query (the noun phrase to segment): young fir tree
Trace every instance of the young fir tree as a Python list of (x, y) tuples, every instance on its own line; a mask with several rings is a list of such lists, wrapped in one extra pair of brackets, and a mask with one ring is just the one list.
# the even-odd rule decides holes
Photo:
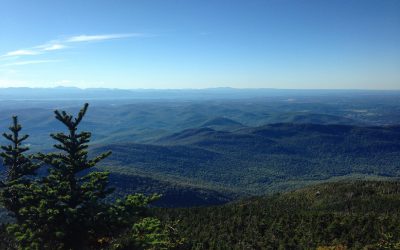
[(29, 157), (23, 154), (30, 149), (29, 147), (21, 145), (28, 137), (28, 135), (20, 136), (21, 126), (18, 122), (18, 118), (16, 116), (12, 118), (13, 122), (9, 129), (12, 133), (4, 133), (3, 136), (6, 140), (10, 141), (10, 144), (6, 146), (1, 146), (2, 151), (0, 155), (3, 159), (3, 163), (5, 170), (5, 181), (1, 182), (0, 199), (1, 204), (12, 214), (15, 219), (15, 223), (10, 224), (6, 227), (10, 233), (15, 235), (16, 241), (22, 242), (26, 240), (26, 234), (22, 233), (20, 229), (24, 227), (26, 221), (28, 221), (30, 217), (28, 211), (37, 204), (33, 193), (38, 189), (36, 183), (32, 177), (36, 175), (36, 171), (39, 167), (39, 165), (32, 163), (30, 155)]
[(48, 248), (73, 249), (81, 249), (89, 246), (101, 233), (102, 227), (106, 225), (106, 215), (107, 205), (104, 201), (105, 197), (113, 191), (107, 187), (108, 183), (108, 172), (96, 172), (92, 171), (94, 166), (99, 162), (108, 156), (110, 152), (102, 154), (92, 159), (89, 159), (87, 150), (91, 135), (89, 132), (78, 132), (78, 126), (82, 120), (88, 108), (88, 104), (85, 104), (76, 118), (64, 112), (55, 111), (56, 119), (63, 123), (67, 129), (67, 133), (63, 133), (51, 134), (51, 137), (59, 142), (53, 146), (61, 152), (46, 154), (39, 153), (36, 158), (49, 167), (49, 175), (44, 178), (41, 183), (45, 196), (45, 202), (43, 212), (47, 213), (48, 220), (45, 224), (46, 227), (42, 236), (45, 242), (49, 243)]
[[(158, 219), (149, 216), (147, 207), (149, 203), (155, 200), (158, 196), (129, 195), (123, 199), (119, 199), (112, 203), (105, 201), (106, 196), (111, 193), (113, 189), (108, 188), (108, 172), (98, 172), (93, 169), (99, 162), (108, 156), (109, 152), (90, 159), (87, 150), (91, 135), (89, 132), (78, 132), (78, 126), (87, 112), (88, 104), (85, 104), (76, 118), (64, 112), (55, 111), (56, 118), (64, 124), (67, 129), (67, 133), (59, 133), (50, 135), (59, 143), (53, 146), (59, 151), (48, 154), (38, 153), (36, 159), (42, 162), (48, 169), (49, 174), (33, 182), (27, 198), (18, 193), (14, 195), (18, 201), (22, 196), (29, 204), (24, 203), (18, 210), (25, 216), (10, 227), (9, 231), (13, 233), (19, 249), (169, 249), (181, 244), (179, 237), (171, 241), (169, 227), (162, 226)], [(14, 165), (18, 168), (24, 168), (23, 161), (19, 161)], [(36, 168), (36, 164), (31, 166), (26, 169)]]
[(13, 121), (12, 126), (8, 129), (12, 132), (9, 134), (3, 132), (3, 137), (8, 140), (12, 144), (5, 146), (1, 146), (2, 151), (0, 155), (3, 159), (4, 165), (6, 168), (6, 183), (12, 183), (24, 181), (25, 183), (27, 180), (23, 178), (31, 175), (35, 175), (38, 165), (33, 164), (30, 158), (23, 154), (30, 149), (26, 146), (22, 146), (22, 142), (23, 142), (30, 136), (26, 135), (20, 136), (19, 134), (23, 127), (18, 123), (18, 119), (15, 115), (12, 119)]

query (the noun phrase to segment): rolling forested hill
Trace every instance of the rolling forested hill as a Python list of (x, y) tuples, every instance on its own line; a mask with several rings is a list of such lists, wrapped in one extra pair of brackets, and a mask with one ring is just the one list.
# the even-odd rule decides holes
[[(111, 171), (111, 184), (116, 187), (119, 194), (131, 192), (161, 193), (165, 195), (159, 204), (165, 206), (182, 206), (220, 204), (236, 198), (292, 189), (324, 181), (351, 178), (399, 178), (399, 157), (400, 92), (370, 91), (322, 91), (246, 90), (225, 89), (160, 91), (126, 91), (99, 89), (82, 90), (61, 88), (42, 90), (16, 89), (5, 89), (0, 95), (0, 127), (6, 132), (12, 115), (18, 115), (25, 132), (30, 135), (27, 142), (33, 152), (50, 152), (54, 142), (49, 135), (62, 129), (53, 116), (53, 109), (61, 109), (75, 113), (86, 98), (90, 98), (91, 108), (80, 129), (93, 132), (92, 146), (95, 152), (110, 150), (114, 152), (103, 167)], [(28, 99), (29, 107), (25, 106)]]
[[(114, 153), (98, 168), (111, 171), (110, 184), (117, 189), (113, 198), (129, 193), (162, 194), (162, 198), (152, 205), (164, 208), (152, 208), (166, 221), (179, 221), (177, 230), (187, 239), (185, 249), (301, 249), (311, 249), (327, 246), (335, 246), (339, 249), (393, 249), (400, 240), (400, 210), (399, 185), (400, 171), (400, 99), (398, 94), (373, 94), (365, 92), (346, 96), (321, 94), (309, 96), (277, 95), (273, 96), (230, 100), (225, 99), (167, 100), (96, 99), (80, 129), (94, 132), (90, 152), (94, 154), (110, 150)], [(28, 141), (33, 153), (38, 151), (49, 152), (54, 141), (48, 135), (62, 129), (54, 118), (51, 110), (62, 107), (68, 111), (75, 112), (80, 100), (34, 100), (28, 108), (23, 106), (24, 100), (0, 101), (0, 124), (5, 132), (12, 115), (19, 115), (25, 132), (31, 135)], [(0, 207), (0, 221), (6, 222), (9, 218)], [(340, 181), (334, 183), (320, 184), (331, 181)]]
[[(400, 174), (400, 127), (395, 125), (377, 126), (364, 126), (332, 124), (286, 123), (270, 124), (258, 127), (244, 126), (227, 118), (225, 119), (213, 119), (197, 128), (187, 129), (156, 138), (145, 144), (132, 142), (108, 143), (95, 143), (93, 149), (95, 153), (111, 150), (113, 153), (102, 168), (112, 171), (111, 184), (116, 187), (120, 194), (133, 192), (160, 193), (164, 195), (158, 205), (167, 206), (186, 206), (224, 203), (241, 196), (258, 195), (273, 192), (293, 189), (314, 183), (357, 176), (363, 178), (398, 178)], [(231, 127), (225, 130), (220, 130), (221, 125)]]
[[(325, 125), (280, 123), (251, 128), (247, 127), (233, 131), (220, 131), (209, 128), (190, 129), (164, 137), (151, 144), (135, 144), (131, 143), (113, 144), (98, 147), (95, 151), (101, 151), (110, 150), (114, 152), (108, 162), (108, 166), (122, 166), (114, 169), (127, 175), (139, 172), (145, 172), (155, 178), (177, 183), (187, 183), (224, 192), (228, 191), (242, 195), (259, 195), (267, 192), (287, 190), (313, 183), (335, 178), (352, 175), (384, 177), (391, 177), (395, 178), (400, 176), (400, 126), (363, 127), (346, 125)], [(108, 167), (112, 172), (114, 167)]]
[(292, 123), (337, 124), (367, 126), (400, 124), (400, 92), (358, 91), (324, 91), (235, 90), (175, 91), (137, 91), (105, 90), (53, 89), (44, 90), (26, 89), (3, 89), (0, 94), (0, 126), (3, 130), (7, 129), (11, 116), (18, 115), (26, 133), (31, 135), (29, 142), (35, 151), (48, 149), (52, 143), (49, 133), (57, 131), (62, 128), (53, 117), (52, 110), (61, 109), (71, 112), (76, 112), (84, 102), (89, 100), (91, 108), (81, 128), (93, 132), (93, 143), (98, 144), (123, 143), (150, 143), (160, 138), (186, 129), (202, 127), (209, 127), (217, 130), (230, 131), (246, 126), (253, 127), (276, 123)]
[(400, 182), (355, 181), (355, 182), (341, 182), (322, 184), (286, 193), (263, 197), (257, 197), (221, 206), (181, 209), (166, 209), (158, 210), (158, 214), (168, 221), (179, 221), (177, 229), (187, 238), (186, 249), (316, 249), (321, 246), (321, 249), (400, 249)]

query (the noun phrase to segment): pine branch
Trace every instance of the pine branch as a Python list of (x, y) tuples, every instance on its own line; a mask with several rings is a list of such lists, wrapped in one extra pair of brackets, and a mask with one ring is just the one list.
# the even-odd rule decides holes
[(21, 143), (26, 140), (30, 136), (26, 135), (20, 136), (19, 133), (22, 129), (22, 126), (18, 122), (18, 117), (13, 115), (12, 120), (12, 125), (8, 128), (12, 132), (11, 134), (3, 133), (3, 137), (8, 140), (12, 144), (5, 146), (1, 146), (2, 151), (0, 155), (3, 159), (4, 164), (6, 168), (8, 182), (14, 181), (26, 176), (30, 175), (34, 175), (36, 170), (38, 166), (32, 163), (29, 158), (22, 154), (29, 150), (29, 147), (21, 146)]

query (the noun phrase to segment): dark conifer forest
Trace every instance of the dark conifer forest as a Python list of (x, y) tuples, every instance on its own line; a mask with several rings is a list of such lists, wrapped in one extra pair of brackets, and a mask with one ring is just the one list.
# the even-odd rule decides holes
[(203, 208), (167, 209), (157, 209), (158, 214), (166, 221), (179, 221), (178, 228), (181, 234), (187, 241), (185, 247), (189, 249), (400, 249), (400, 182), (370, 181), (350, 181), (322, 184), (281, 194), (276, 194), (271, 196), (251, 198), (221, 206), (215, 206)]

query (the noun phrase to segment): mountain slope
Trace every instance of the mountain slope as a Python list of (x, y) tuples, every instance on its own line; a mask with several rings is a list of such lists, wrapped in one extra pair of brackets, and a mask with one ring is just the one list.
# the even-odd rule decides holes
[(313, 249), (324, 246), (337, 246), (329, 249), (382, 249), (379, 245), (388, 247), (384, 249), (393, 249), (396, 242), (400, 243), (400, 182), (356, 181), (358, 182), (341, 182), (318, 185), (284, 194), (264, 197), (258, 197), (225, 205), (205, 208), (176, 209), (158, 210), (159, 215), (167, 221), (179, 220), (178, 229), (188, 241), (186, 248), (191, 249)]
[(205, 188), (198, 187), (177, 182), (172, 182), (155, 178), (139, 175), (125, 174), (122, 172), (113, 172), (110, 176), (110, 186), (116, 188), (112, 198), (134, 193), (141, 193), (149, 195), (153, 194), (157, 194), (161, 195), (160, 199), (153, 203), (152, 205), (159, 207), (181, 207), (204, 206), (217, 205), (227, 203), (237, 197), (232, 193), (224, 193)]
[(138, 170), (158, 175), (171, 180), (176, 179), (182, 179), (189, 183), (215, 188), (224, 188), (238, 193), (257, 194), (262, 194), (269, 191), (276, 191), (290, 189), (330, 178), (355, 174), (392, 177), (400, 177), (400, 126), (376, 127), (363, 127), (339, 125), (293, 124), (272, 124), (254, 128), (245, 128), (234, 132), (220, 131), (208, 128), (190, 129), (164, 137), (155, 142), (159, 145), (137, 144), (128, 143), (122, 144), (112, 144), (105, 146), (97, 146), (99, 151), (110, 150), (114, 152), (109, 161), (110, 165), (123, 166), (127, 169)]
[(245, 127), (244, 125), (239, 122), (236, 121), (225, 117), (216, 117), (218, 118), (211, 119), (202, 124), (201, 127), (205, 127), (210, 128), (217, 130), (230, 131)]

